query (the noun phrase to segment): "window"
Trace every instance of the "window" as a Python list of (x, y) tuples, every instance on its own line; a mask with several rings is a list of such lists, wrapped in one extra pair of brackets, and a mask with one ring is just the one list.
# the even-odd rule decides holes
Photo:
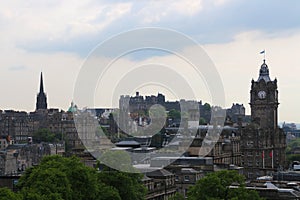
[(248, 166), (251, 167), (252, 167), (252, 161), (248, 161)]
[(260, 164), (260, 162), (258, 160), (256, 163), (256, 166), (259, 166)]
[(179, 177), (177, 176), (175, 176), (175, 180), (176, 182), (179, 181)]
[(247, 147), (253, 147), (253, 141), (248, 141), (247, 143)]
[(190, 181), (190, 177), (188, 176), (184, 176), (184, 181)]
[(253, 178), (253, 173), (248, 172), (250, 173), (248, 173), (248, 178), (251, 178), (249, 179)]

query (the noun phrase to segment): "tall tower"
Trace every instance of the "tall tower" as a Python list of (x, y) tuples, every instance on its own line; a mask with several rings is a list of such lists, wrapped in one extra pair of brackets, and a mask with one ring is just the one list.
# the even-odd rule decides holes
[(269, 76), (269, 69), (267, 65), (264, 60), (259, 72), (259, 76), (257, 81), (252, 80), (250, 95), (251, 117), (253, 122), (258, 124), (262, 128), (268, 128), (272, 130), (276, 129), (278, 125), (278, 105), (279, 105), (278, 101), (277, 78), (273, 82)]
[(252, 123), (241, 129), (241, 138), (240, 142), (241, 158), (241, 164), (244, 169), (245, 176), (250, 179), (254, 179), (260, 176), (273, 175), (277, 170), (282, 169), (285, 165), (285, 159), (286, 137), (284, 132), (278, 126), (278, 98), (277, 81), (276, 79), (272, 81), (269, 76), (269, 69), (264, 59), (264, 61), (260, 68), (257, 81), (251, 80), (250, 101)]
[(47, 99), (46, 95), (44, 91), (43, 80), (42, 72), (41, 71), (40, 80), (40, 90), (38, 94), (37, 95), (36, 110), (47, 109)]

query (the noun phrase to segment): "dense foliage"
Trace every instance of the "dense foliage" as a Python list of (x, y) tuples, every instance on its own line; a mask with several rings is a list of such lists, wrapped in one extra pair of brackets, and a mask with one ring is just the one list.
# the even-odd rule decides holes
[(174, 109), (170, 110), (168, 113), (168, 117), (174, 119), (172, 120), (177, 119), (181, 119), (181, 112)]
[(300, 139), (298, 138), (296, 139), (295, 139), (289, 142), (286, 149), (286, 153), (288, 162), (291, 163), (294, 161), (299, 161), (300, 163), (300, 154), (293, 154), (294, 149), (299, 148), (300, 146)]
[[(235, 200), (239, 199), (248, 200), (259, 200), (261, 199), (256, 191), (247, 190), (244, 185), (244, 176), (240, 175), (235, 171), (224, 170), (209, 174), (203, 178), (198, 181), (195, 186), (191, 187), (191, 188), (188, 192), (188, 199), (191, 200), (224, 200), (222, 199)], [(233, 183), (239, 186), (233, 190), (229, 188)]]
[(20, 195), (17, 194), (11, 191), (10, 189), (6, 188), (0, 188), (0, 200), (21, 200), (21, 199)]
[(169, 199), (170, 200), (185, 200), (185, 198), (182, 194), (177, 192), (174, 196)]
[(288, 144), (286, 149), (286, 153), (289, 154), (291, 153), (294, 148), (300, 147), (300, 138), (296, 138), (298, 139), (291, 140)]
[(51, 132), (49, 129), (39, 129), (38, 131), (34, 132), (33, 136), (33, 140), (38, 143), (41, 142), (49, 142), (51, 143), (60, 141), (62, 138), (62, 134), (60, 133), (56, 133), (56, 134)]
[[(94, 200), (125, 200), (129, 199), (136, 200), (143, 200), (146, 192), (144, 187), (141, 183), (141, 176), (138, 174), (130, 174), (113, 170), (106, 170), (99, 172), (92, 168), (85, 166), (77, 157), (66, 158), (59, 156), (48, 156), (50, 157), (45, 157), (39, 165), (33, 168), (28, 169), (20, 179), (18, 185), (20, 189), (17, 195), (19, 195), (20, 199), (29, 200), (87, 200), (85, 199)], [(18, 200), (18, 198), (13, 197), (8, 199)]]

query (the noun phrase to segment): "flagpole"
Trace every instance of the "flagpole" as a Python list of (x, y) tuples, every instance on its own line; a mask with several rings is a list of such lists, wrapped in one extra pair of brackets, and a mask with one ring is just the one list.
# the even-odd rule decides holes
[(272, 158), (272, 168), (274, 168), (274, 163), (273, 152), (273, 148), (271, 152)]
[(262, 153), (263, 161), (263, 168), (265, 168), (265, 164), (264, 155), (264, 149)]
[(266, 58), (265, 54), (265, 50), (264, 50), (259, 53), (264, 55), (264, 62), (265, 60), (265, 56)]

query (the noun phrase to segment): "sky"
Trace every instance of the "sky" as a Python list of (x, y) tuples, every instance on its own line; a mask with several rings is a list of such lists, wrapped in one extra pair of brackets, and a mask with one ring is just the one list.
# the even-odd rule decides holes
[[(82, 68), (95, 49), (110, 38), (130, 30), (148, 27), (154, 27), (174, 31), (187, 36), (200, 45), (213, 62), (222, 81), (226, 98), (224, 106), (229, 107), (234, 103), (240, 103), (245, 105), (247, 114), (251, 113), (249, 104), (251, 80), (257, 80), (263, 57), (259, 52), (265, 49), (266, 53), (266, 61), (269, 67), (271, 79), (277, 78), (279, 94), (279, 121), (300, 122), (299, 116), (300, 110), (300, 94), (298, 90), (300, 83), (299, 73), (300, 69), (300, 22), (300, 1), (288, 0), (283, 2), (278, 0), (253, 1), (239, 0), (171, 0), (110, 1), (106, 0), (68, 1), (49, 0), (41, 1), (2, 1), (0, 9), (0, 75), (0, 110), (9, 109), (31, 111), (35, 110), (36, 95), (39, 89), (39, 77), (42, 70), (44, 77), (44, 87), (47, 94), (49, 107), (67, 109), (74, 98), (73, 93), (76, 82)], [(143, 50), (126, 55), (114, 61), (110, 73), (113, 78), (101, 81), (106, 87), (97, 87), (95, 94), (95, 107), (113, 107), (108, 97), (122, 77), (118, 72), (131, 67), (159, 63), (163, 66), (171, 66), (185, 79), (193, 79), (192, 73), (177, 56), (169, 52)], [(134, 95), (135, 90), (140, 90), (142, 95), (156, 94), (160, 92), (165, 93), (168, 99), (184, 98), (160, 85), (138, 85), (129, 94)], [(196, 95), (196, 99), (210, 102), (211, 98), (203, 81), (199, 85), (199, 91)], [(186, 47), (183, 51), (194, 47)], [(112, 51), (118, 47), (112, 46)]]

